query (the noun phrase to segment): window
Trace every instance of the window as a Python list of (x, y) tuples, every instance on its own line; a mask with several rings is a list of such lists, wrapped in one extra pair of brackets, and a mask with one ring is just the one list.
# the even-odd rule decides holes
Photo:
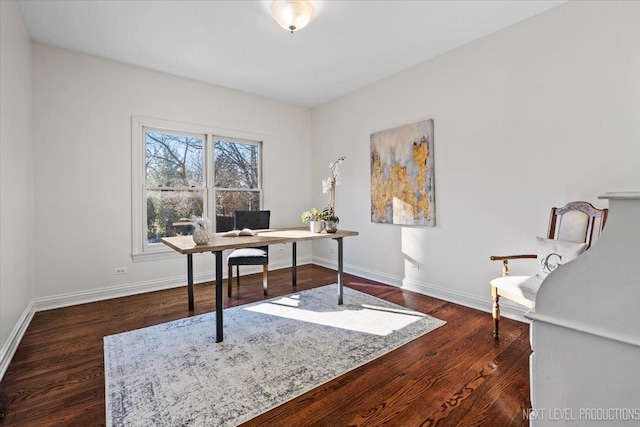
[(235, 210), (257, 210), (261, 208), (261, 189), (259, 161), (260, 157), (260, 145), (256, 143), (247, 141), (236, 141), (215, 139), (214, 144), (215, 196), (216, 222), (216, 231), (227, 231), (233, 229), (233, 217)]
[(213, 232), (232, 230), (234, 210), (249, 210), (262, 209), (262, 189), (261, 164), (263, 136), (258, 135), (145, 118), (134, 117), (132, 121), (133, 163), (133, 260), (160, 259), (174, 253), (162, 243), (160, 238), (181, 235), (190, 235), (192, 231), (191, 215), (207, 217), (211, 220)]
[(203, 151), (206, 135), (183, 135), (148, 128), (144, 128), (145, 154), (145, 188), (147, 244), (159, 243), (162, 237), (190, 234), (191, 226), (191, 215), (203, 216), (205, 202), (206, 184), (203, 167)]

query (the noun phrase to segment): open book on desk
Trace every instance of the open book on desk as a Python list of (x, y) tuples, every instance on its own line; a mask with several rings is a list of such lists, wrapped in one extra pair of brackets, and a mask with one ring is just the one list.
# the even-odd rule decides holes
[(222, 237), (229, 237), (248, 236), (255, 236), (257, 233), (257, 231), (254, 231), (248, 228), (245, 228), (241, 230), (232, 230), (222, 234)]

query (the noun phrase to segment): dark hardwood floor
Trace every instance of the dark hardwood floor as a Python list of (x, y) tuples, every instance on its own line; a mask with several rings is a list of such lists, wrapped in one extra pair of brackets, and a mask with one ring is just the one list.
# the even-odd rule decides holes
[[(491, 315), (444, 301), (352, 276), (346, 275), (345, 284), (350, 287), (444, 320), (448, 323), (406, 345), (247, 422), (246, 426), (268, 425), (287, 426), (528, 426), (522, 412), (529, 407), (529, 358), (530, 353), (528, 325), (506, 319), (501, 320), (501, 340), (493, 341)], [(195, 312), (188, 312), (186, 288), (179, 288), (36, 313), (0, 385), (0, 400), (6, 405), (6, 416), (0, 423), (7, 426), (89, 426), (105, 424), (105, 406), (103, 336), (140, 328), (214, 310), (214, 288), (210, 284), (195, 285)], [(317, 266), (299, 266), (297, 290), (303, 290), (336, 282), (336, 272)], [(240, 294), (224, 301), (225, 308), (263, 299), (260, 275), (243, 276)], [(269, 297), (291, 293), (290, 269), (269, 272)]]

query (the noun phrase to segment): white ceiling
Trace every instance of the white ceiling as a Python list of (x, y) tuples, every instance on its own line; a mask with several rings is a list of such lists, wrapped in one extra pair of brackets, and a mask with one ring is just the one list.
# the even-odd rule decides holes
[(20, 0), (19, 4), (33, 40), (39, 42), (234, 89), (307, 107), (313, 107), (556, 6), (564, 2), (543, 0), (477, 1), (355, 1), (319, 0), (310, 2), (316, 7), (316, 16), (307, 28), (291, 34), (280, 27), (268, 14), (271, 1), (109, 0)]

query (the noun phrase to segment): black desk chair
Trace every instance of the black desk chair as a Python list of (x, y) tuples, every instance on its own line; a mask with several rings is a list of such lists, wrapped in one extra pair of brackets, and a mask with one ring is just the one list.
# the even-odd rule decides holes
[[(235, 250), (228, 256), (228, 297), (232, 297), (232, 288), (233, 266), (236, 266), (237, 284), (238, 288), (240, 284), (240, 276), (239, 265), (263, 265), (263, 271), (262, 277), (263, 283), (263, 290), (265, 297), (267, 293), (268, 269), (268, 246), (261, 246), (254, 248), (244, 248)], [(254, 230), (259, 229), (268, 229), (270, 226), (270, 211), (235, 211), (234, 224), (234, 229), (239, 230), (246, 228)]]

